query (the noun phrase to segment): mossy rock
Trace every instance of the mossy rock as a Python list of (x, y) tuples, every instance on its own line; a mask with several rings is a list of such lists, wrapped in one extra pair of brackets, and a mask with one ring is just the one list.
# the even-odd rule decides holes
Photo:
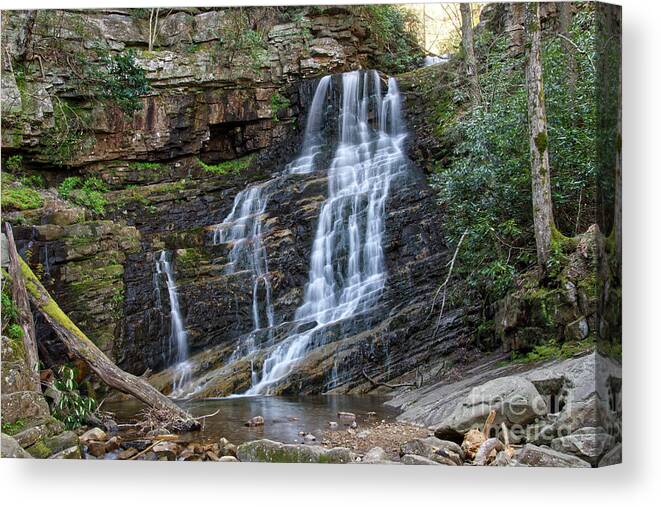
[(241, 444), (237, 449), (237, 456), (240, 461), (249, 462), (292, 463), (350, 463), (354, 461), (354, 455), (347, 448), (334, 448), (329, 450), (318, 446), (314, 446), (303, 444), (284, 444), (270, 440), (262, 439)]

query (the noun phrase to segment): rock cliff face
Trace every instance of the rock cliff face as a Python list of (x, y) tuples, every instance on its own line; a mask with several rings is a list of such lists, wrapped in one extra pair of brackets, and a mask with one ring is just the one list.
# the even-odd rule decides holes
[[(43, 175), (50, 185), (56, 185), (69, 175), (100, 178), (109, 189), (103, 213), (77, 208), (59, 198), (54, 190), (44, 191), (44, 207), (10, 215), (26, 224), (15, 229), (19, 247), (73, 320), (124, 369), (137, 374), (165, 369), (173, 359), (170, 343), (170, 308), (164, 281), (156, 276), (156, 261), (162, 250), (170, 252), (195, 375), (205, 382), (198, 396), (227, 394), (245, 389), (250, 383), (250, 365), (238, 362), (230, 372), (222, 369), (240, 339), (251, 330), (252, 283), (248, 272), (226, 273), (229, 251), (213, 243), (213, 228), (229, 214), (235, 196), (249, 184), (269, 179), (297, 154), (306, 112), (319, 76), (370, 66), (378, 50), (363, 19), (344, 8), (310, 9), (294, 20), (270, 22), (265, 40), (252, 54), (244, 49), (229, 55), (222, 29), (230, 20), (228, 10), (173, 10), (163, 18), (155, 50), (147, 51), (149, 27), (145, 17), (130, 11), (59, 11), (51, 17), (34, 19), (30, 13), (13, 13), (5, 19), (5, 41), (10, 53), (22, 65), (12, 67), (4, 60), (3, 92), (3, 153), (21, 155), (28, 170)], [(378, 308), (331, 331), (338, 338), (311, 354), (281, 390), (303, 392), (370, 390), (373, 386), (366, 376), (383, 381), (413, 374), (414, 365), (459, 349), (463, 343), (464, 312), (448, 312), (438, 330), (429, 312), (430, 296), (442, 281), (447, 261), (437, 205), (421, 171), (413, 163), (388, 200), (385, 248), (388, 273), (386, 288)], [(311, 245), (320, 207), (327, 193), (327, 180), (318, 174), (282, 176), (270, 190), (265, 222), (265, 237), (277, 324), (274, 341), (285, 337), (307, 280)], [(107, 55), (133, 48), (137, 64), (145, 70), (150, 89), (139, 111), (128, 115), (116, 107), (102, 107), (72, 85), (76, 64), (61, 54), (76, 47), (77, 54), (96, 62), (95, 40), (101, 38)], [(87, 120), (65, 166), (53, 158), (48, 139), (59, 132), (63, 104)], [(64, 353), (43, 327), (45, 351), (54, 363), (64, 360)], [(153, 379), (166, 392), (172, 379), (167, 370)], [(339, 363), (343, 365), (340, 378), (331, 379)]]

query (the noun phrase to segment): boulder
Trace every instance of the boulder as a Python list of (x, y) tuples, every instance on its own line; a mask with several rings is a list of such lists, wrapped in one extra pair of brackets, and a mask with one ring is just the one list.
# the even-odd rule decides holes
[(539, 447), (532, 444), (526, 444), (516, 456), (516, 461), (520, 464), (536, 467), (557, 467), (580, 468), (591, 468), (589, 463), (575, 456), (563, 453), (544, 447)]
[(30, 420), (19, 433), (17, 433), (12, 437), (24, 448), (32, 445), (38, 441), (47, 438), (55, 434), (62, 433), (64, 430), (64, 425), (59, 421), (51, 416), (45, 416)]
[(173, 442), (162, 441), (156, 444), (151, 450), (160, 458), (165, 458), (169, 461), (175, 461), (176, 457), (179, 450), (179, 446)]
[(432, 460), (425, 457), (413, 454), (408, 454), (403, 456), (402, 455), (400, 462), (406, 465), (440, 465), (441, 463)]
[(98, 458), (104, 456), (106, 452), (106, 443), (102, 441), (95, 441), (93, 440), (86, 443), (87, 448), (87, 452), (93, 456)]
[(608, 451), (598, 463), (598, 467), (602, 467), (614, 465), (622, 463), (622, 446), (620, 442), (617, 445)]
[(584, 427), (569, 435), (553, 439), (551, 446), (554, 450), (567, 454), (572, 454), (577, 456), (593, 465), (597, 465), (601, 456), (612, 446), (612, 436), (605, 432), (604, 428)]
[(34, 458), (47, 458), (64, 450), (72, 447), (79, 446), (79, 439), (77, 434), (72, 431), (66, 431), (62, 433), (39, 441), (26, 449)]
[(238, 446), (237, 451), (237, 456), (240, 461), (245, 462), (301, 463), (349, 463), (355, 460), (354, 454), (345, 448), (334, 448), (329, 450), (316, 446), (312, 446), (301, 444), (285, 444), (266, 439), (262, 439), (244, 443)]
[(463, 465), (464, 453), (460, 446), (454, 442), (440, 439), (435, 437), (427, 437), (414, 439), (405, 443), (400, 446), (400, 456), (409, 455), (418, 455), (438, 462), (442, 464), (457, 465)]
[(2, 458), (32, 458), (32, 456), (22, 448), (16, 440), (10, 436), (3, 433), (1, 435), (0, 450), (0, 454)]
[(383, 448), (379, 447), (374, 447), (368, 451), (362, 459), (361, 463), (368, 464), (387, 464), (392, 462), (388, 457), (386, 453)]
[(49, 459), (82, 459), (83, 457), (82, 452), (81, 454), (80, 446), (76, 445), (65, 449), (50, 456)]
[(508, 425), (524, 425), (547, 414), (548, 410), (546, 403), (531, 381), (519, 376), (509, 376), (503, 378), (495, 379), (472, 389), (468, 396), (456, 406), (453, 412), (435, 428), (435, 435), (440, 439), (452, 437), (453, 440), (462, 435), (472, 428), (481, 428), (492, 409), (496, 411), (495, 425), (505, 421)]
[(99, 428), (93, 428), (88, 430), (80, 436), (80, 442), (85, 445), (90, 441), (106, 441), (108, 439), (106, 432)]

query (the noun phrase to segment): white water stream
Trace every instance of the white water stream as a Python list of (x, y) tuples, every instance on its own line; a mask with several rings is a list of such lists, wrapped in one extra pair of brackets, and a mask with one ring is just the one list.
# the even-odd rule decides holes
[[(265, 360), (259, 381), (250, 388), (246, 394), (268, 394), (276, 383), (291, 373), (296, 363), (303, 358), (308, 350), (324, 342), (324, 328), (333, 323), (367, 311), (377, 302), (384, 285), (386, 274), (383, 247), (385, 204), (393, 179), (405, 169), (407, 161), (402, 147), (405, 136), (401, 120), (401, 100), (395, 80), (390, 77), (386, 97), (382, 96), (380, 78), (376, 72), (365, 73), (357, 71), (342, 75), (342, 103), (340, 121), (340, 139), (328, 171), (328, 196), (321, 210), (312, 249), (308, 281), (305, 288), (304, 301), (295, 313), (295, 321), (307, 329), (303, 332), (292, 334), (274, 348)], [(306, 163), (295, 164), (296, 172), (309, 172), (314, 170), (314, 155), (306, 154), (305, 142), (302, 157), (306, 157)]]

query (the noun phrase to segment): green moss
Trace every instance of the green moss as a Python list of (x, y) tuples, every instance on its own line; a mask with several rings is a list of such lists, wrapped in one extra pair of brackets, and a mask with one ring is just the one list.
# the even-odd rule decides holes
[(250, 166), (252, 162), (253, 157), (250, 155), (241, 158), (227, 161), (212, 165), (211, 164), (207, 164), (200, 160), (198, 160), (201, 167), (206, 171), (217, 175), (238, 174)]
[(3, 174), (3, 180), (1, 200), (1, 205), (4, 210), (9, 211), (16, 210), (20, 211), (40, 208), (44, 205), (44, 200), (39, 192), (33, 189), (22, 185), (17, 182), (10, 186), (5, 184), (9, 178), (7, 174)]
[(278, 117), (280, 113), (290, 107), (290, 103), (289, 99), (283, 96), (278, 92), (277, 92), (272, 95), (271, 100), (272, 119), (277, 122), (279, 121)]
[(34, 457), (34, 458), (43, 459), (47, 458), (53, 454), (53, 451), (41, 440), (26, 449), (28, 453)]
[(535, 143), (536, 147), (540, 154), (542, 154), (547, 150), (548, 146), (548, 138), (546, 133), (544, 132), (539, 132), (535, 138)]
[(131, 161), (129, 164), (129, 168), (141, 171), (160, 171), (167, 168), (167, 166), (161, 163), (155, 162), (149, 162)]

